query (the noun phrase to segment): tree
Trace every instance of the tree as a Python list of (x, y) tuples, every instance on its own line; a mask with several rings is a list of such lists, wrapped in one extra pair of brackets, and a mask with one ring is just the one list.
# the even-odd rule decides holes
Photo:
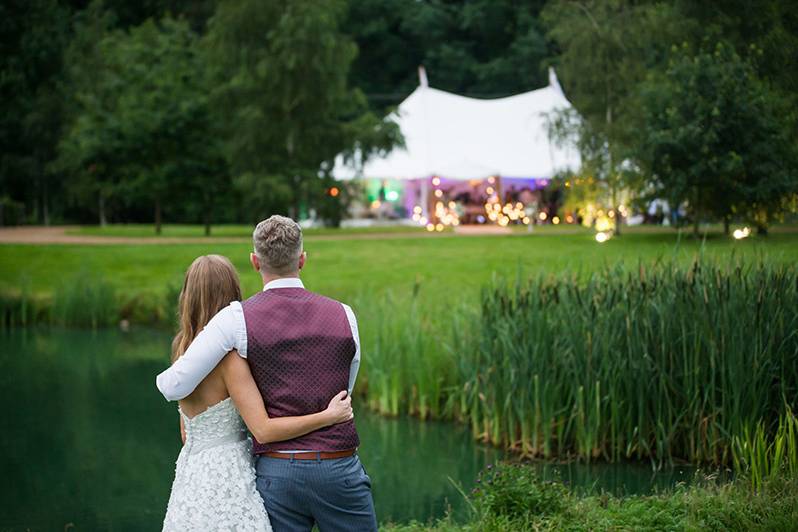
[(351, 3), (344, 28), (354, 39), (360, 51), (352, 67), (351, 82), (365, 92), (373, 109), (381, 111), (396, 105), (418, 85), (417, 66), (425, 65), (433, 86), (440, 89), (480, 97), (499, 97), (527, 91), (546, 85), (546, 72), (543, 63), (550, 51), (538, 16), (545, 1), (517, 2), (510, 0), (486, 0), (447, 2), (420, 2), (413, 0), (363, 0)]
[(206, 42), (208, 62), (215, 78), (214, 104), (224, 131), (228, 160), (249, 214), (257, 219), (271, 212), (287, 212), (296, 218), (306, 214), (310, 202), (324, 185), (320, 176), (337, 154), (358, 149), (365, 156), (396, 142), (399, 130), (394, 123), (382, 120), (369, 112), (363, 94), (347, 85), (349, 67), (357, 52), (355, 45), (338, 28), (347, 4), (339, 0), (321, 3), (308, 0), (289, 2), (242, 0), (228, 0), (221, 3), (210, 22)]
[[(690, 42), (694, 45), (700, 45), (703, 39), (710, 38), (714, 41), (722, 40), (731, 44), (739, 55), (748, 59), (760, 78), (770, 84), (771, 89), (780, 93), (791, 102), (792, 113), (798, 112), (798, 93), (795, 89), (798, 85), (798, 13), (790, 3), (779, 0), (729, 0), (722, 2), (697, 2), (690, 0), (677, 0), (677, 7), (683, 18), (696, 21), (691, 26), (696, 30)], [(798, 129), (795, 134), (798, 140)]]
[[(625, 180), (624, 161), (634, 156), (627, 149), (635, 135), (639, 107), (636, 101), (637, 89), (649, 70), (662, 64), (670, 43), (675, 42), (690, 22), (681, 21), (673, 9), (667, 5), (642, 3), (629, 0), (593, 0), (589, 1), (553, 0), (543, 9), (542, 18), (549, 30), (548, 36), (558, 44), (559, 52), (554, 59), (566, 93), (578, 111), (578, 117), (554, 118), (561, 137), (570, 137), (579, 148), (590, 175), (606, 184), (613, 208), (617, 208), (622, 191), (631, 184)], [(615, 229), (620, 231), (620, 222)]]
[(127, 0), (101, 0), (103, 10), (113, 15), (115, 23), (113, 28), (126, 30), (144, 23), (149, 19), (157, 20), (167, 15), (177, 19), (186, 20), (193, 31), (201, 34), (214, 10), (215, 0), (150, 0), (135, 2)]
[(637, 151), (659, 188), (659, 192), (674, 204), (689, 203), (696, 234), (701, 219), (707, 217), (728, 221), (734, 215), (755, 223), (760, 233), (766, 232), (768, 224), (780, 214), (787, 198), (798, 191), (798, 171), (796, 147), (791, 138), (792, 127), (786, 107), (782, 99), (758, 78), (752, 65), (740, 57), (727, 43), (719, 43), (713, 48), (706, 47), (694, 54), (687, 45), (675, 49), (668, 68), (663, 75), (653, 75), (643, 86), (644, 126), (638, 133)]
[(206, 233), (210, 226), (210, 215), (219, 183), (224, 183), (226, 173), (212, 127), (203, 62), (196, 44), (197, 39), (186, 23), (166, 17), (157, 23), (151, 20), (128, 31), (114, 30), (100, 40), (92, 57), (101, 61), (89, 86), (80, 86), (75, 95), (79, 110), (62, 144), (63, 163), (77, 175), (76, 186), (99, 192), (101, 221), (104, 217), (103, 201), (113, 193), (130, 199), (142, 198), (151, 203), (156, 233), (161, 233), (164, 203), (173, 197), (184, 198), (187, 191), (199, 191), (204, 206)]
[(104, 72), (105, 60), (101, 54), (99, 43), (106, 38), (115, 23), (114, 18), (99, 1), (94, 1), (84, 10), (75, 16), (73, 35), (64, 53), (64, 68), (61, 92), (65, 105), (65, 130), (59, 140), (58, 157), (54, 164), (55, 171), (67, 177), (67, 192), (70, 199), (80, 205), (82, 211), (94, 211), (89, 205), (96, 205), (96, 213), (100, 225), (105, 226), (108, 220), (110, 204), (119, 197), (119, 174), (114, 171), (116, 147), (112, 139), (104, 136), (105, 127), (100, 126), (113, 110), (113, 97), (97, 90), (97, 74)]
[(58, 88), (61, 64), (61, 54), (67, 39), (70, 9), (55, 0), (11, 0), (0, 5), (0, 121), (0, 190), (9, 196), (10, 203), (23, 206), (25, 212), (16, 221), (35, 221), (49, 225), (51, 218), (51, 197), (58, 194), (59, 182), (47, 166), (55, 157), (55, 148), (60, 131), (62, 106)]
[(611, 218), (616, 234), (620, 232), (620, 218), (626, 214), (625, 208), (631, 198), (629, 190), (642, 190), (641, 175), (627, 162), (617, 165), (612, 174), (607, 173), (611, 165), (609, 143), (606, 135), (594, 128), (593, 123), (586, 120), (574, 109), (557, 110), (547, 118), (548, 136), (558, 146), (577, 149), (581, 159), (581, 167), (573, 174), (565, 172), (552, 182), (564, 188), (565, 198), (563, 208), (568, 212), (576, 213), (583, 221), (585, 225), (592, 226), (604, 213)]

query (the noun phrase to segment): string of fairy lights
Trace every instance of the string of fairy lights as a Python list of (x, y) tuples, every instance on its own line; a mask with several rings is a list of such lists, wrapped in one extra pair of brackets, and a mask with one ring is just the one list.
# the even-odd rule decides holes
[(444, 194), (440, 186), (442, 181), (436, 176), (432, 178), (433, 194), (436, 199), (432, 217), (432, 221), (423, 215), (423, 208), (419, 205), (414, 206), (413, 211), (412, 220), (427, 228), (425, 229), (430, 232), (436, 231), (441, 232), (447, 227), (455, 227), (460, 225), (460, 218), (461, 214), (458, 210), (457, 204), (453, 201), (446, 203), (442, 200)]
[[(553, 225), (566, 224), (570, 225), (577, 224), (596, 229), (595, 240), (599, 243), (605, 243), (614, 236), (618, 218), (628, 219), (631, 214), (627, 206), (622, 204), (614, 208), (606, 208), (589, 203), (577, 209), (576, 213), (567, 213), (562, 218), (556, 214), (552, 216), (544, 211), (538, 212), (536, 205), (528, 205), (520, 201), (502, 201), (496, 189), (496, 176), (487, 177), (487, 185), (484, 190), (488, 197), (484, 206), (484, 214), (477, 217), (477, 223), (492, 223), (502, 227), (513, 225), (522, 225), (529, 226), (538, 223), (549, 223)], [(430, 215), (425, 215), (421, 205), (413, 206), (412, 220), (425, 228), (430, 232), (442, 232), (448, 227), (456, 227), (462, 224), (463, 208), (454, 201), (445, 201), (440, 177), (434, 175), (431, 179), (434, 206)], [(734, 231), (732, 236), (738, 240), (746, 238), (751, 234), (750, 228), (746, 227)], [(566, 189), (571, 187), (570, 181), (565, 181)], [(393, 192), (397, 198), (385, 198), (391, 200), (398, 199), (398, 193)]]
[[(620, 205), (615, 209), (605, 209), (589, 204), (578, 211), (579, 221), (573, 213), (568, 213), (562, 218), (556, 214), (551, 216), (545, 211), (538, 212), (536, 205), (528, 205), (521, 201), (502, 201), (496, 188), (496, 176), (489, 176), (485, 190), (488, 197), (484, 206), (484, 215), (476, 217), (478, 223), (492, 223), (502, 227), (513, 225), (522, 225), (529, 226), (535, 223), (549, 223), (553, 225), (582, 223), (582, 225), (595, 227), (596, 233), (595, 240), (601, 244), (613, 237), (617, 216), (626, 217), (630, 214), (624, 205)], [(454, 200), (446, 202), (444, 198), (445, 193), (441, 186), (442, 182), (439, 176), (431, 177), (432, 193), (435, 202), (430, 216), (425, 215), (423, 207), (419, 205), (413, 206), (412, 220), (425, 228), (430, 232), (442, 232), (448, 227), (455, 227), (461, 224), (462, 209)]]

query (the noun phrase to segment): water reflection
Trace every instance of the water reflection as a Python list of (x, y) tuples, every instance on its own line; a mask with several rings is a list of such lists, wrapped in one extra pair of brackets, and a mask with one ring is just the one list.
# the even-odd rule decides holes
[[(8, 412), (2, 418), (0, 457), (4, 479), (0, 501), (0, 530), (61, 530), (71, 522), (76, 530), (153, 530), (160, 529), (180, 443), (175, 405), (166, 403), (154, 388), (154, 375), (164, 366), (170, 338), (165, 332), (141, 330), (125, 334), (114, 331), (17, 330), (0, 332), (0, 399)], [(466, 429), (447, 423), (381, 418), (358, 408), (356, 420), (362, 440), (361, 458), (372, 479), (378, 515), (381, 521), (427, 521), (451, 510), (457, 518), (465, 516), (465, 504), (453, 483), (469, 491), (480, 468), (501, 458), (500, 451), (473, 443)], [(691, 476), (689, 471), (652, 477), (648, 467), (605, 466), (540, 467), (545, 476), (557, 475), (571, 485), (594, 487), (619, 493), (638, 493), (666, 487)]]
[(449, 423), (435, 422), (422, 423), (408, 418), (386, 419), (361, 410), (355, 417), (362, 440), (361, 457), (372, 480), (376, 507), (381, 521), (401, 522), (414, 519), (424, 521), (432, 517), (440, 517), (450, 510), (456, 518), (465, 518), (466, 504), (458, 488), (470, 490), (479, 471), (488, 464), (496, 462), (503, 456), (496, 448), (476, 445), (465, 430)]

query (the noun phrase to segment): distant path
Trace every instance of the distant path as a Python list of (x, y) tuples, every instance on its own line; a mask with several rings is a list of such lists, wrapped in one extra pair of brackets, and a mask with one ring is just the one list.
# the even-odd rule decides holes
[[(134, 245), (231, 243), (245, 243), (250, 242), (250, 237), (144, 237), (102, 236), (71, 234), (66, 233), (80, 228), (76, 226), (57, 226), (53, 227), (37, 226), (23, 226), (0, 228), (0, 244), (51, 244), (96, 245), (123, 244)], [(403, 232), (389, 232), (387, 233), (355, 233), (336, 235), (309, 235), (304, 238), (309, 241), (324, 240), (376, 240), (406, 238), (435, 238), (456, 236), (452, 233)]]
[(105, 244), (171, 244), (196, 242), (233, 243), (242, 242), (246, 239), (233, 237), (187, 238), (163, 237), (139, 237), (99, 236), (70, 234), (66, 232), (79, 228), (75, 226), (58, 226), (54, 227), (34, 226), (21, 226), (23, 227), (0, 228), (0, 243), (41, 244), (86, 244), (90, 245)]

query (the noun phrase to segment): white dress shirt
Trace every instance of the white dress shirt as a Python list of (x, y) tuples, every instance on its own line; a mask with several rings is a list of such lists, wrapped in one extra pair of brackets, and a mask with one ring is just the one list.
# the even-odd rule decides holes
[[(157, 376), (156, 383), (159, 390), (168, 401), (180, 400), (192, 393), (203, 379), (215, 368), (229, 351), (236, 349), (243, 358), (247, 358), (247, 337), (246, 324), (241, 303), (236, 300), (217, 313), (191, 343), (183, 355), (168, 368)], [(348, 320), (356, 348), (355, 354), (350, 366), (348, 390), (351, 396), (359, 368), (361, 352), (357, 321), (352, 310), (348, 305), (342, 304)], [(264, 286), (263, 290), (282, 288), (305, 288), (300, 278), (282, 278), (271, 281)]]

